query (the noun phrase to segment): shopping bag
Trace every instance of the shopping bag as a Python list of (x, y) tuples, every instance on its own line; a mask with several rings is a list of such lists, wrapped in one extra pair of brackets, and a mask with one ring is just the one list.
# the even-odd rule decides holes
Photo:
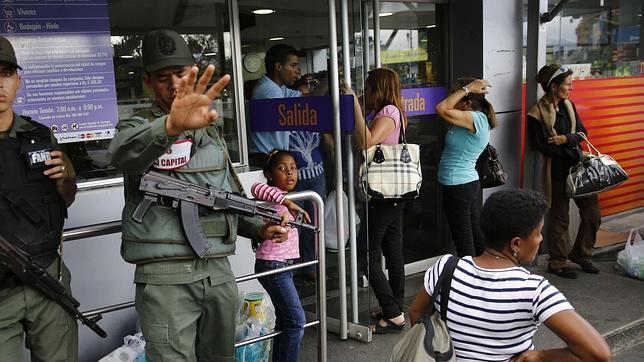
[(566, 183), (566, 193), (569, 198), (581, 198), (593, 195), (610, 189), (619, 185), (628, 179), (628, 175), (616, 161), (610, 156), (602, 153), (589, 142), (587, 138), (583, 133), (578, 133), (586, 142), (588, 146), (588, 154), (584, 156), (577, 164), (571, 167)]
[(106, 356), (100, 359), (98, 362), (146, 362), (145, 349), (145, 340), (141, 332), (136, 334), (124, 337), (124, 344)]
[[(274, 308), (271, 300), (264, 292), (251, 292), (247, 293), (242, 291), (239, 296), (236, 318), (236, 322), (235, 337), (237, 342), (259, 337), (269, 334), (274, 329), (276, 317)], [(268, 362), (270, 354), (271, 344), (271, 340), (265, 340), (235, 348), (235, 361), (240, 362)]]
[(481, 188), (489, 188), (503, 185), (507, 182), (508, 176), (501, 164), (497, 150), (492, 145), (488, 144), (477, 160), (476, 165), (476, 169), (479, 177)]
[(459, 258), (451, 256), (447, 261), (437, 281), (434, 290), (434, 296), (440, 296), (441, 310), (440, 314), (434, 307), (434, 301), (432, 301), (431, 314), (423, 316), (420, 321), (409, 330), (395, 345), (389, 362), (432, 362), (436, 361), (449, 362), (456, 361), (456, 356), (451, 339), (446, 325), (449, 296), (451, 288), (451, 283), (454, 271), (456, 269)]
[(450, 337), (446, 326), (438, 312), (434, 312), (429, 318), (425, 317), (422, 321), (413, 326), (395, 345), (392, 353), (391, 362), (419, 362), (448, 361), (456, 361), (456, 358)]
[[(337, 195), (336, 190), (332, 190), (326, 198), (324, 206), (325, 244), (326, 248), (333, 251), (338, 249), (336, 215), (336, 203)], [(344, 213), (343, 220), (344, 231), (343, 246), (346, 247), (346, 244), (349, 238), (349, 222), (348, 217), (349, 213), (348, 206), (348, 199), (345, 193), (343, 191), (342, 196), (343, 196), (342, 200)], [(359, 230), (360, 218), (354, 209), (353, 211), (356, 222), (356, 230)]]
[(643, 280), (644, 280), (644, 242), (637, 229), (632, 229), (629, 234), (624, 250), (620, 251), (617, 256), (617, 264), (622, 271), (630, 276)]
[(371, 147), (366, 152), (365, 162), (360, 169), (361, 191), (368, 196), (378, 199), (403, 199), (407, 200), (416, 198), (419, 194), (422, 183), (422, 173), (420, 159), (420, 149), (418, 144), (405, 144), (383, 145), (379, 144)]
[(407, 143), (404, 126), (400, 125), (399, 144), (377, 144), (367, 149), (365, 153), (365, 160), (359, 171), (360, 189), (363, 194), (377, 199), (399, 199), (408, 200), (418, 198), (422, 182), (422, 169), (420, 159), (420, 145)]

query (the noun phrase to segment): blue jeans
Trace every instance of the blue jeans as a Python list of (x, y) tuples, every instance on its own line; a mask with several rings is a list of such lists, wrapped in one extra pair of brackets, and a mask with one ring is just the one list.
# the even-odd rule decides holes
[[(299, 233), (300, 261), (304, 262), (311, 261), (316, 259), (316, 255), (315, 236), (313, 232), (308, 230), (300, 230)], [(326, 182), (324, 174), (321, 174), (313, 178), (304, 180), (299, 180), (294, 190), (295, 191), (305, 191), (309, 190), (317, 193), (324, 201), (326, 194)], [(308, 201), (296, 203), (306, 211), (314, 223), (314, 206), (313, 202)], [(300, 269), (302, 272), (315, 272), (315, 265)], [(323, 215), (318, 215), (318, 217), (323, 217)], [(324, 245), (322, 245), (322, 250), (324, 250)]]
[[(276, 317), (276, 322), (275, 329), (283, 332), (274, 338), (273, 349), (273, 362), (292, 361), (298, 361), (301, 342), (304, 334), (305, 315), (296, 289), (293, 280), (293, 275), (291, 271), (288, 271), (257, 279), (266, 290), (270, 296), (275, 309)], [(257, 259), (255, 265), (255, 272), (259, 273), (271, 270), (282, 268), (287, 265), (285, 262)]]
[(482, 254), (485, 249), (484, 238), (480, 226), (480, 216), (482, 205), (482, 193), (479, 180), (459, 185), (446, 186), (442, 184), (443, 192), (443, 200), (446, 216), (454, 243), (459, 257), (468, 256), (478, 256)]

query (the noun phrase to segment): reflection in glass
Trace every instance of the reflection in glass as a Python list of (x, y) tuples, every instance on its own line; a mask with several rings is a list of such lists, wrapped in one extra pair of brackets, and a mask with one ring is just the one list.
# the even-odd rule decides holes
[[(145, 73), (141, 64), (143, 35), (148, 31), (160, 27), (173, 28), (183, 36), (192, 51), (196, 63), (202, 70), (209, 64), (214, 64), (216, 68), (214, 80), (232, 70), (232, 64), (227, 7), (223, 1), (211, 1), (201, 0), (188, 2), (185, 7), (177, 7), (174, 2), (160, 2), (149, 0), (137, 0), (124, 2), (109, 2), (110, 26), (119, 119), (127, 118), (137, 111), (148, 108), (154, 100), (154, 95), (145, 85), (143, 79)], [(77, 170), (79, 181), (84, 181), (121, 175), (107, 162), (106, 151), (110, 140), (71, 143), (62, 145), (64, 151), (68, 153)], [(229, 91), (233, 85), (232, 81), (212, 106), (221, 117), (215, 122), (227, 143), (232, 161), (237, 163), (240, 158), (237, 124), (235, 114), (233, 92)]]

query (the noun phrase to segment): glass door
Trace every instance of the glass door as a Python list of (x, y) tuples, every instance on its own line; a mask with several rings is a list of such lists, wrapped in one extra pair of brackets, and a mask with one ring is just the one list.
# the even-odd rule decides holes
[[(285, 84), (289, 90), (282, 93), (287, 96), (299, 95), (305, 99), (311, 97), (329, 97), (330, 38), (328, 1), (306, 2), (290, 0), (269, 3), (256, 0), (238, 0), (239, 11), (242, 69), (247, 115), (247, 131), (250, 143), (254, 131), (253, 118), (259, 116), (252, 114), (252, 100), (267, 98), (255, 91), (271, 74), (266, 68), (265, 60), (269, 49), (279, 44), (294, 47), (298, 54), (299, 79), (292, 84)], [(368, 311), (370, 296), (368, 288), (359, 288), (358, 307), (351, 306), (349, 293), (350, 249), (345, 250), (345, 262), (346, 278), (341, 278), (335, 232), (330, 230), (324, 233), (328, 243), (318, 251), (326, 253), (328, 331), (338, 332), (340, 316), (348, 311), (341, 309), (340, 297), (342, 293), (341, 280), (345, 280), (349, 314), (354, 310)], [(360, 1), (349, 1), (349, 33), (351, 68), (345, 71), (351, 72), (352, 86), (358, 94), (362, 92), (362, 75), (360, 67), (362, 55), (357, 44), (361, 25)], [(347, 153), (334, 155), (332, 146), (328, 142), (332, 135), (323, 131), (320, 138), (325, 188), (320, 196), (324, 199), (335, 187), (335, 160), (342, 160), (345, 173), (348, 159), (359, 154), (351, 155)], [(303, 306), (306, 312), (314, 313), (316, 309), (316, 291), (317, 285), (307, 272), (294, 272), (294, 281)], [(368, 314), (364, 312), (359, 320), (348, 318), (351, 322), (365, 326), (369, 323)], [(341, 39), (340, 21), (341, 13), (337, 7), (338, 39)], [(335, 214), (323, 216), (327, 224), (335, 221)], [(347, 212), (358, 212), (365, 207), (358, 205)], [(252, 145), (249, 149), (251, 162), (256, 155)], [(250, 170), (258, 170), (261, 166), (251, 163)], [(271, 79), (278, 87), (283, 80)], [(345, 176), (344, 189), (346, 193), (347, 180)], [(307, 166), (297, 162), (300, 169)], [(342, 68), (341, 55), (338, 66)], [(341, 139), (347, 140), (345, 132)], [(355, 161), (356, 166), (360, 166), (360, 161)], [(302, 242), (299, 252), (302, 256)], [(297, 90), (302, 94), (293, 94)]]
[(380, 22), (380, 59), (382, 66), (394, 70), (400, 75), (405, 109), (409, 122), (407, 130), (408, 142), (420, 144), (423, 179), (420, 196), (406, 205), (403, 221), (403, 251), (407, 274), (426, 270), (424, 260), (448, 252), (442, 207), (441, 193), (437, 179), (437, 171), (443, 144), (443, 123), (435, 114), (435, 103), (443, 99), (447, 77), (446, 22), (445, 5), (423, 2), (381, 2), (379, 18)]

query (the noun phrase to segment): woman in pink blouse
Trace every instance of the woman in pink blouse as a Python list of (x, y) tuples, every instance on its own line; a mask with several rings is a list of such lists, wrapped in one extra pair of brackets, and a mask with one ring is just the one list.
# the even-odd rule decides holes
[[(368, 203), (367, 216), (368, 223), (361, 223), (358, 242), (359, 264), (362, 271), (368, 275), (369, 282), (378, 301), (381, 311), (372, 313), (372, 317), (379, 320), (370, 327), (376, 335), (392, 332), (399, 332), (404, 328), (405, 320), (403, 309), (404, 287), (404, 260), (402, 250), (402, 222), (405, 202), (401, 200), (371, 198)], [(395, 71), (384, 68), (369, 70), (365, 85), (365, 105), (367, 114), (374, 113), (372, 120), (365, 122), (360, 103), (352, 90), (343, 84), (343, 94), (354, 94), (355, 130), (356, 146), (365, 150), (377, 144), (398, 144), (402, 128), (406, 128), (407, 122), (402, 103), (400, 78)], [(384, 254), (389, 278), (384, 275), (381, 261)]]
[[(270, 296), (276, 311), (276, 324), (275, 329), (283, 332), (274, 338), (273, 353), (273, 361), (298, 361), (300, 346), (304, 331), (305, 318), (304, 313), (293, 279), (293, 274), (290, 270), (258, 279)], [(276, 203), (278, 213), (285, 215), (291, 220), (295, 219), (291, 213), (305, 212), (292, 201), (285, 198), (283, 194), (295, 189), (298, 178), (297, 166), (294, 158), (288, 151), (278, 150), (273, 150), (268, 156), (263, 172), (269, 184), (255, 183), (250, 190), (255, 198)], [(294, 260), (299, 258), (299, 244), (298, 230), (290, 227), (287, 240), (281, 243), (270, 240), (263, 240), (256, 251), (255, 273), (259, 273), (281, 268), (293, 263)], [(306, 221), (310, 222), (309, 216), (305, 214)]]

